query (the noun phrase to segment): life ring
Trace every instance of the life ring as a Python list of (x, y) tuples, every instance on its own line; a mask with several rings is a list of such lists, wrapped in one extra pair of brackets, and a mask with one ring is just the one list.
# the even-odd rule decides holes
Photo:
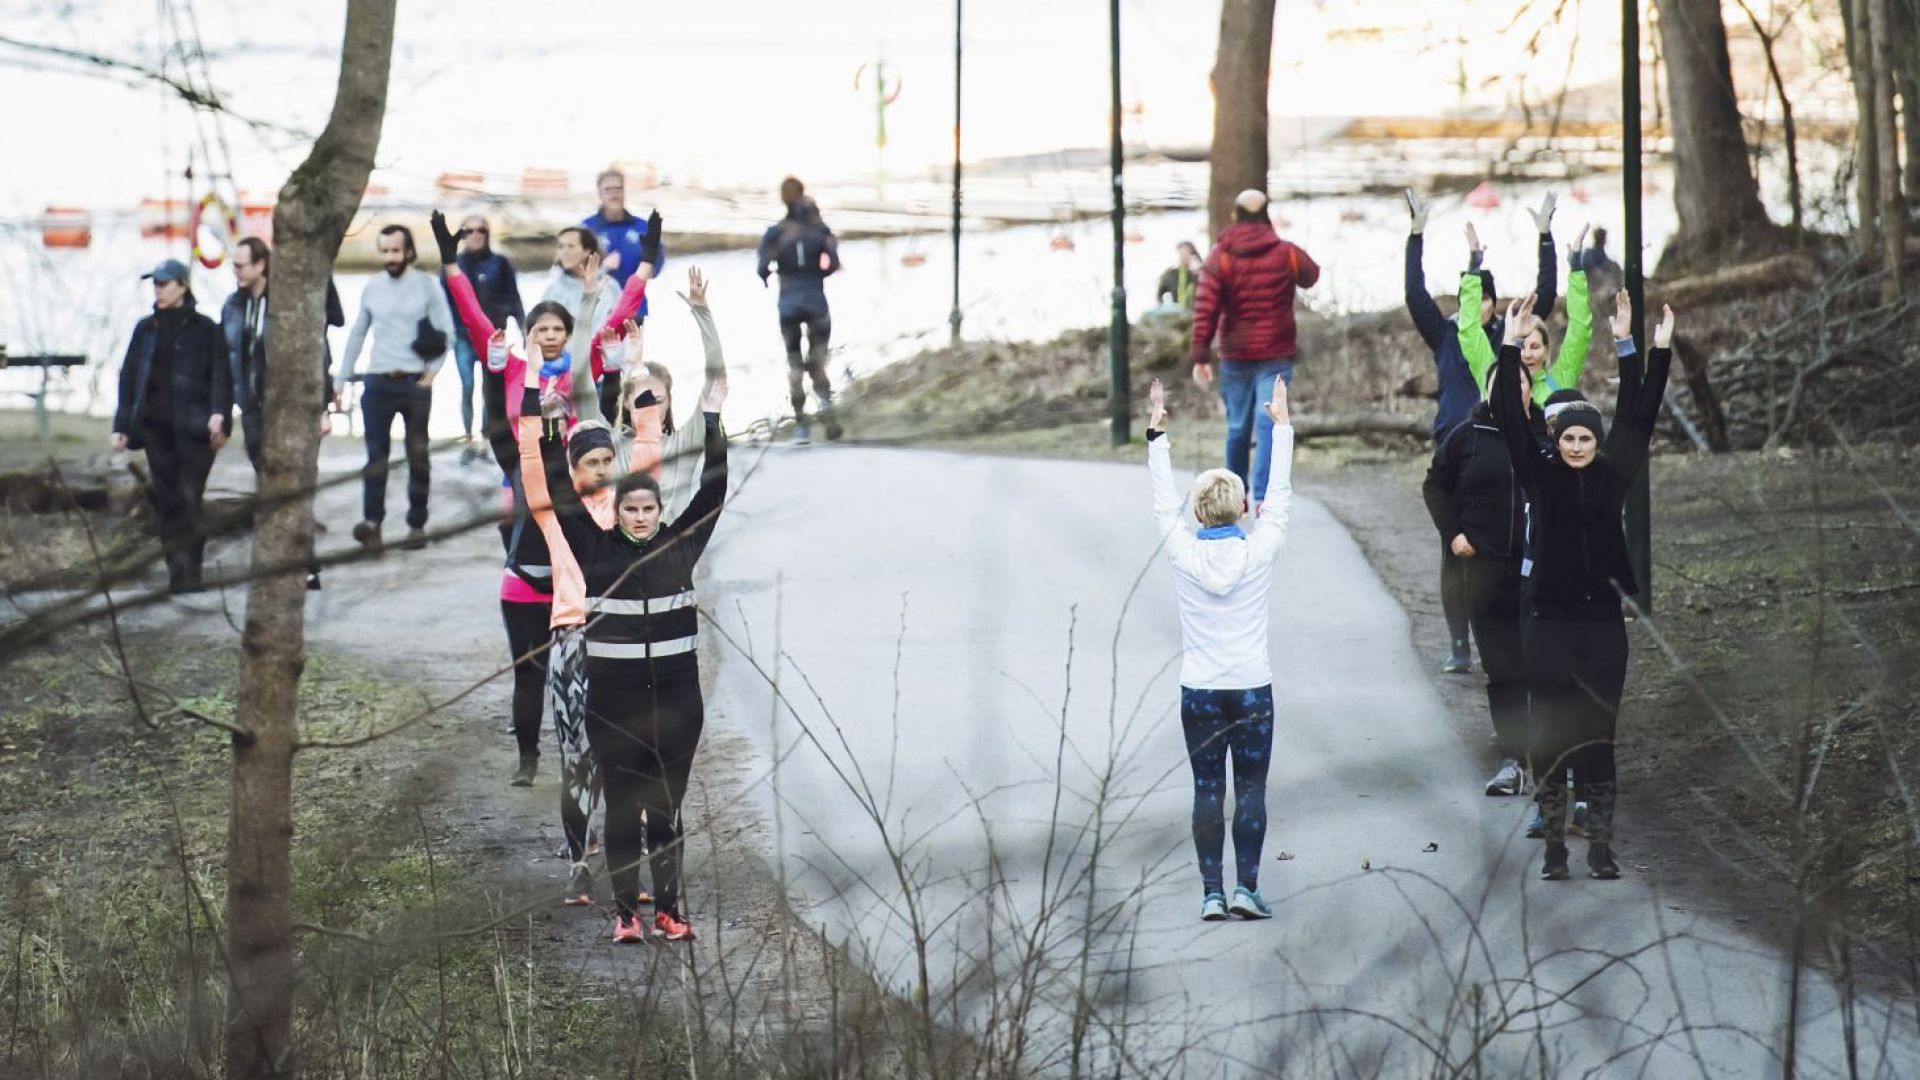
[[(189, 234), (192, 239), (192, 256), (203, 267), (210, 270), (217, 269), (224, 264), (232, 245), (239, 234), (239, 222), (233, 209), (216, 194), (209, 192), (196, 204), (189, 223)], [(217, 207), (226, 229), (222, 246), (217, 255), (211, 257), (202, 249), (201, 228), (206, 213), (210, 207)]]

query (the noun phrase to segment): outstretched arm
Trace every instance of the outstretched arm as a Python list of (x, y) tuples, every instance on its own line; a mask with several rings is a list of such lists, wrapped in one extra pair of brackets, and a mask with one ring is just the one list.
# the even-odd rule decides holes
[[(1622, 401), (1617, 407), (1614, 430), (1610, 435), (1606, 458), (1628, 480), (1634, 479), (1645, 464), (1669, 377), (1674, 316), (1671, 307), (1663, 307), (1663, 315), (1647, 364), (1643, 384), (1630, 401)], [(1627, 384), (1627, 374), (1623, 369), (1621, 381), (1623, 392)]]
[(1429, 348), (1437, 353), (1451, 329), (1426, 286), (1423, 267), (1423, 234), (1411, 233), (1406, 240), (1404, 289), (1406, 306), (1420, 335)]
[(1506, 443), (1515, 473), (1524, 488), (1533, 492), (1544, 467), (1542, 452), (1534, 436), (1530, 418), (1532, 402), (1526, 375), (1520, 357), (1519, 343), (1531, 329), (1534, 321), (1530, 304), (1523, 308), (1521, 302), (1515, 302), (1509, 309), (1506, 326), (1506, 340), (1500, 351), (1487, 397), (1495, 421)]
[(720, 410), (727, 394), (727, 382), (723, 379), (710, 384), (701, 402), (705, 439), (704, 467), (699, 487), (685, 509), (674, 521), (676, 530), (685, 529), (683, 542), (693, 545), (685, 557), (697, 559), (704, 550), (715, 528), (726, 497), (728, 482), (728, 441), (720, 417)]
[(1547, 390), (1576, 389), (1587, 362), (1592, 336), (1592, 316), (1587, 275), (1583, 268), (1570, 271), (1568, 279), (1568, 325), (1557, 359), (1548, 367), (1545, 385)]
[(1478, 319), (1483, 293), (1482, 281), (1477, 273), (1470, 271), (1462, 274), (1459, 283), (1459, 312), (1456, 318), (1456, 331), (1460, 347), (1476, 386), (1485, 390), (1495, 358), (1487, 333)]
[(1149, 387), (1150, 412), (1146, 435), (1148, 443), (1147, 453), (1156, 530), (1162, 538), (1170, 558), (1177, 559), (1194, 543), (1194, 532), (1181, 513), (1182, 502), (1175, 487), (1172, 475), (1170, 442), (1165, 433), (1166, 414), (1163, 384), (1156, 378)]

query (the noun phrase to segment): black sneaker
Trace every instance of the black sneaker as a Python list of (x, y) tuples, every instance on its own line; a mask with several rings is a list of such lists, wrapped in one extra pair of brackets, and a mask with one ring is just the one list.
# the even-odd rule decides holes
[(1451, 652), (1442, 667), (1443, 673), (1454, 674), (1462, 674), (1471, 672), (1471, 654), (1468, 639), (1457, 639), (1452, 644)]
[(317, 568), (308, 571), (305, 584), (308, 591), (322, 591), (322, 586), (320, 572)]
[(1565, 844), (1550, 842), (1546, 844), (1546, 852), (1540, 875), (1542, 880), (1551, 881), (1563, 881), (1569, 879), (1569, 851)]
[(539, 760), (539, 753), (525, 754), (520, 756), (518, 766), (510, 782), (510, 786), (517, 787), (529, 787), (533, 786)]
[(1622, 875), (1609, 843), (1595, 842), (1589, 845), (1587, 859), (1590, 877), (1597, 880), (1616, 880)]

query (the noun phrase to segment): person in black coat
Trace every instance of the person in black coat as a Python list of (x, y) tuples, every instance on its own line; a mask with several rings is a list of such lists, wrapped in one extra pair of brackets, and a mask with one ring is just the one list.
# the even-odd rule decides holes
[(1532, 563), (1523, 588), (1526, 607), (1523, 650), (1530, 691), (1529, 758), (1546, 827), (1545, 880), (1568, 877), (1566, 831), (1569, 808), (1568, 771), (1588, 801), (1589, 873), (1597, 879), (1617, 878), (1620, 871), (1612, 850), (1616, 796), (1615, 731), (1629, 653), (1621, 601), (1638, 593), (1621, 522), (1626, 496), (1645, 464), (1670, 369), (1674, 313), (1665, 307), (1644, 372), (1631, 334), (1630, 300), (1620, 292), (1612, 322), (1620, 366), (1620, 385), (1613, 430), (1607, 431), (1599, 410), (1585, 400), (1561, 404), (1546, 418), (1554, 444), (1540, 447), (1529, 417), (1530, 401), (1513, 388), (1522, 377), (1519, 344), (1534, 324), (1532, 313), (1513, 306), (1488, 399), (1530, 506)]
[[(842, 430), (833, 410), (831, 381), (827, 366), (832, 321), (823, 281), (841, 268), (836, 239), (813, 200), (805, 195), (802, 183), (791, 176), (782, 183), (781, 196), (789, 211), (783, 220), (765, 231), (757, 252), (756, 269), (764, 285), (776, 271), (781, 279), (778, 306), (779, 325), (789, 364), (788, 379), (794, 418), (793, 443), (805, 444), (810, 438), (805, 407), (805, 381), (811, 378), (819, 413), (829, 441), (840, 439)], [(806, 350), (802, 351), (802, 330), (806, 335)]]
[(154, 282), (154, 312), (136, 325), (120, 372), (118, 401), (112, 427), (112, 444), (116, 450), (143, 450), (147, 453), (150, 498), (168, 570), (170, 588), (178, 593), (200, 589), (206, 539), (202, 513), (204, 491), (215, 454), (231, 434), (231, 382), (223, 375), (229, 361), (219, 326), (196, 310), (186, 265), (168, 258), (143, 277)]

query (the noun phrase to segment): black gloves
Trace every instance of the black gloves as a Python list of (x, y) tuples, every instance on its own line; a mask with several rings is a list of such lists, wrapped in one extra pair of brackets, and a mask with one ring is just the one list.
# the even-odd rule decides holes
[(656, 209), (649, 215), (646, 233), (640, 242), (639, 261), (654, 266), (656, 275), (661, 265), (661, 259), (663, 228), (663, 218)]
[(456, 265), (457, 255), (457, 240), (448, 228), (446, 219), (443, 213), (436, 209), (430, 215), (430, 224), (443, 268)]

